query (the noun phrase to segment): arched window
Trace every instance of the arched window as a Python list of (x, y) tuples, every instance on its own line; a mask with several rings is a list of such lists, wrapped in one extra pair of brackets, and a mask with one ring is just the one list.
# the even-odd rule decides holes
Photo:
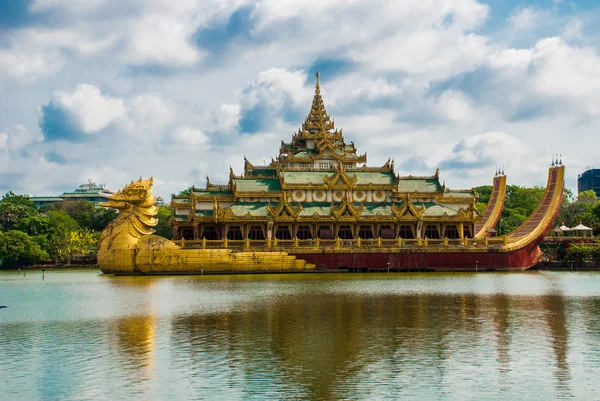
[(194, 229), (191, 227), (185, 227), (181, 229), (181, 238), (183, 238), (185, 240), (193, 240), (194, 238)]
[(309, 227), (307, 226), (299, 226), (297, 232), (297, 237), (301, 240), (312, 239), (312, 235)]
[(288, 226), (278, 226), (277, 229), (276, 234), (276, 238), (280, 240), (290, 240), (291, 238), (291, 234), (290, 230)]
[(330, 226), (320, 226), (318, 230), (317, 234), (320, 239), (331, 239), (333, 238), (333, 234)]
[(449, 239), (455, 239), (459, 238), (459, 235), (457, 227), (454, 225), (450, 225), (446, 227), (444, 236)]
[(243, 238), (242, 232), (239, 226), (230, 226), (228, 231), (227, 234), (227, 239), (230, 240), (242, 240)]
[(407, 225), (404, 225), (400, 227), (399, 232), (399, 237), (403, 238), (404, 239), (414, 239), (414, 235), (413, 232), (412, 227)]
[(202, 233), (202, 238), (204, 238), (207, 240), (217, 240), (218, 238), (216, 227), (212, 226), (205, 226)]
[(393, 239), (394, 237), (394, 231), (392, 227), (388, 225), (383, 225), (385, 226), (381, 226), (379, 232), (379, 236), (383, 239)]
[(471, 234), (469, 226), (465, 225), (463, 228), (463, 233), (464, 237), (469, 238), (471, 238)]
[(437, 230), (437, 226), (433, 225), (428, 225), (426, 228), (425, 233), (425, 237), (429, 238), (430, 239), (438, 239), (440, 238), (438, 228)]
[(344, 225), (345, 226), (340, 226), (338, 233), (338, 236), (342, 239), (352, 239), (353, 237), (352, 232), (350, 226)]
[(265, 238), (262, 227), (258, 226), (251, 226), (249, 232), (248, 236), (250, 240), (264, 240)]
[(375, 236), (373, 236), (373, 232), (370, 226), (360, 226), (358, 237), (362, 238), (363, 239), (371, 239)]

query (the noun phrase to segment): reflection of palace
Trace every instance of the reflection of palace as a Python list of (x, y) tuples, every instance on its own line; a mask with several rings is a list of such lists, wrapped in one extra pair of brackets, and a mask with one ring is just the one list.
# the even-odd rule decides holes
[[(522, 375), (538, 374), (533, 366), (522, 363), (519, 356), (555, 367), (554, 386), (543, 391), (568, 394), (570, 379), (566, 357), (567, 329), (564, 314), (564, 298), (560, 296), (513, 297), (502, 294), (486, 296), (464, 295), (385, 295), (363, 298), (345, 294), (333, 298), (309, 292), (288, 297), (284, 301), (268, 303), (261, 308), (245, 305), (244, 311), (174, 317), (171, 323), (172, 337), (179, 339), (181, 346), (173, 355), (181, 364), (199, 369), (205, 386), (221, 379), (220, 385), (257, 392), (268, 391), (277, 399), (281, 391), (293, 398), (314, 399), (368, 399), (374, 382), (380, 383), (383, 391), (406, 395), (408, 399), (420, 389), (429, 395), (435, 394), (435, 383), (446, 383), (438, 389), (441, 395), (458, 391), (497, 391), (496, 386), (503, 387), (507, 395), (525, 394), (518, 383)], [(490, 380), (484, 384), (467, 380), (475, 365), (485, 369)], [(536, 335), (524, 343), (518, 333), (524, 331)], [(552, 378), (551, 369), (544, 372)], [(497, 354), (490, 359), (490, 350)]]
[(208, 180), (205, 188), (190, 188), (190, 196), (173, 196), (175, 238), (216, 240), (226, 238), (231, 240), (300, 239), (362, 239), (427, 238), (431, 239), (472, 237), (478, 216), (474, 207), (476, 198), (473, 190), (451, 191), (439, 180), (439, 172), (427, 177), (400, 176), (395, 173), (393, 160), (380, 167), (366, 167), (367, 154), (358, 154), (353, 142), (347, 143), (326, 111), (321, 96), (317, 72), (317, 81), (312, 107), (305, 121), (289, 143), (281, 143), (278, 157), (267, 166), (256, 166), (246, 160), (243, 176), (237, 176), (231, 170), (229, 183), (224, 185), (213, 184)]

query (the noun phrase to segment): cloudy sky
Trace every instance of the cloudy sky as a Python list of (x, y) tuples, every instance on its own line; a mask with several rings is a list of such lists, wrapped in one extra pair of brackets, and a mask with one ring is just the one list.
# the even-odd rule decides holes
[(567, 185), (575, 188), (577, 175), (588, 165), (600, 165), (599, 149), (600, 141), (600, 3), (596, 0), (260, 0), (0, 0), (0, 192), (57, 195), (91, 179), (115, 190), (139, 176), (155, 176), (155, 192), (165, 197), (193, 184), (202, 187), (208, 174), (213, 182), (226, 182), (230, 165), (240, 174), (244, 155), (257, 165), (276, 157), (281, 139), (288, 141), (310, 108), (316, 68), (320, 70), (325, 105), (348, 141), (354, 141), (360, 152), (367, 152), (369, 165), (380, 165), (392, 157), (400, 174), (432, 174), (437, 166), (450, 188), (466, 188), (491, 183), (496, 165), (503, 164), (510, 184), (545, 185), (546, 170), (554, 153), (562, 153), (568, 176)]

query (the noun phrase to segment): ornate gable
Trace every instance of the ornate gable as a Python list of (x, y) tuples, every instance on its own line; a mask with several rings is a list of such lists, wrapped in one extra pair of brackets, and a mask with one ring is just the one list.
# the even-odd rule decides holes
[(355, 175), (349, 177), (345, 171), (342, 164), (338, 164), (337, 168), (335, 173), (330, 176), (325, 175), (323, 179), (328, 187), (332, 189), (344, 189), (349, 190), (353, 189), (357, 182), (359, 178)]
[(267, 206), (267, 210), (272, 217), (287, 217), (291, 219), (297, 219), (303, 207), (299, 204), (295, 206), (290, 203), (284, 198), (280, 203), (273, 207), (270, 203)]
[(409, 193), (400, 207), (395, 204), (392, 205), (392, 212), (397, 219), (402, 220), (409, 220), (420, 219), (425, 211), (426, 211), (426, 207), (424, 205), (416, 206), (413, 204)]
[(337, 205), (332, 203), (330, 207), (331, 212), (333, 216), (337, 219), (344, 218), (357, 219), (364, 210), (364, 206), (361, 204), (357, 206), (353, 205), (348, 199), (348, 197), (344, 197), (344, 199)]

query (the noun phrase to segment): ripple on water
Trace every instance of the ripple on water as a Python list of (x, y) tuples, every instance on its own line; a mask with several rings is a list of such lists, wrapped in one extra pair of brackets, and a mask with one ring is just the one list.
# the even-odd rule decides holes
[(189, 277), (108, 277), (91, 272), (51, 272), (43, 283), (39, 277), (0, 272), (0, 302), (11, 306), (0, 311), (0, 399), (190, 399), (448, 399), (453, 400), (510, 399), (592, 399), (596, 396), (600, 359), (600, 275), (587, 273), (461, 274), (286, 275)]

